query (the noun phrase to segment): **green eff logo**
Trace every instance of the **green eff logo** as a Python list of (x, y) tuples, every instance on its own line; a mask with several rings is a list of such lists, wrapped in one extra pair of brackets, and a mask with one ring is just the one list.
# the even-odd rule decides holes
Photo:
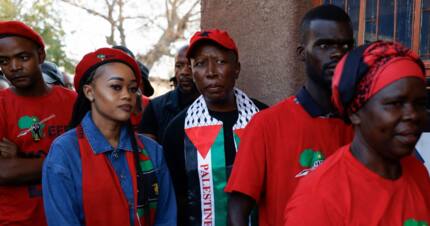
[(25, 129), (24, 131), (19, 134), (22, 136), (30, 132), (34, 141), (38, 141), (42, 138), (43, 134), (43, 132), (44, 124), (41, 123), (38, 117), (32, 116), (24, 116), (20, 118), (18, 122), (18, 126), (21, 130)]
[(406, 221), (405, 221), (403, 225), (404, 226), (429, 226), (429, 224), (427, 222), (423, 221), (418, 221), (414, 219), (410, 219)]
[(55, 117), (55, 113), (41, 120), (39, 120), (39, 118), (35, 116), (25, 116), (21, 117), (18, 121), (18, 126), (21, 130), (17, 137), (25, 136), (26, 134), (31, 133), (33, 141), (38, 142), (36, 141), (40, 141), (44, 134), (43, 135), (43, 130), (45, 126), (45, 122)]
[(303, 150), (299, 158), (299, 162), (302, 167), (306, 168), (297, 174), (296, 177), (300, 177), (305, 176), (310, 172), (316, 168), (323, 162), (325, 158), (323, 154), (319, 151), (315, 151), (311, 149), (307, 149)]

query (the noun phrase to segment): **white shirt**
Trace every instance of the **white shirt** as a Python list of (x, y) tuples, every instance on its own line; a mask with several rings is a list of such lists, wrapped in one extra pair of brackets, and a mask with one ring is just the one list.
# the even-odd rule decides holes
[(429, 173), (430, 173), (430, 132), (423, 132), (419, 140), (416, 145), (416, 148), (423, 159), (424, 159), (425, 163), (424, 163)]

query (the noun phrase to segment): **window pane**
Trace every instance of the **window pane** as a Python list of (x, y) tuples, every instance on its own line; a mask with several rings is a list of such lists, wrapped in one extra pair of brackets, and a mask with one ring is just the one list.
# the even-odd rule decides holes
[(366, 5), (365, 27), (365, 43), (367, 43), (372, 42), (377, 40), (376, 33), (376, 28), (377, 0), (367, 0)]
[(354, 37), (356, 43), (357, 41), (357, 36), (359, 24), (360, 5), (360, 0), (351, 0), (349, 1), (348, 2), (348, 10), (347, 10), (352, 22), (354, 33)]
[(422, 3), (422, 12), (421, 25), (420, 50), (420, 54), (423, 59), (430, 59), (430, 8), (430, 0), (423, 0)]
[(379, 11), (380, 15), (379, 16), (378, 35), (378, 39), (383, 40), (391, 40), (393, 39), (394, 29), (394, 0), (380, 0)]
[(345, 0), (324, 0), (324, 4), (332, 4), (337, 6), (343, 9), (345, 9)]
[(411, 46), (412, 27), (413, 13), (413, 0), (397, 0), (397, 23), (396, 36), (396, 40), (402, 43), (406, 46), (410, 48)]
[(332, 0), (332, 4), (333, 4), (340, 7), (340, 8), (345, 9), (345, 0)]

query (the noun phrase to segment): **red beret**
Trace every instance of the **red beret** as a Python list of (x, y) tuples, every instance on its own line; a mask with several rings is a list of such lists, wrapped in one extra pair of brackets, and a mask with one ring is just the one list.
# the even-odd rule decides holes
[(238, 57), (238, 50), (236, 45), (234, 41), (229, 35), (226, 31), (224, 31), (217, 29), (208, 29), (210, 30), (199, 31), (195, 33), (192, 37), (190, 41), (189, 47), (186, 54), (187, 58), (189, 58), (195, 45), (203, 40), (207, 40), (212, 41), (218, 44), (227, 49), (232, 50)]
[(109, 48), (100, 48), (93, 52), (86, 54), (78, 64), (76, 67), (74, 81), (75, 90), (78, 90), (80, 83), (81, 79), (85, 78), (91, 74), (95, 69), (104, 64), (112, 62), (120, 62), (124, 63), (130, 67), (133, 71), (135, 75), (137, 82), (139, 86), (141, 80), (140, 71), (139, 67), (136, 61), (131, 57), (122, 51), (117, 49)]
[(35, 31), (24, 23), (17, 21), (0, 21), (0, 35), (7, 35), (24, 37), (33, 41), (38, 45), (39, 45), (44, 51), (45, 47), (42, 37)]

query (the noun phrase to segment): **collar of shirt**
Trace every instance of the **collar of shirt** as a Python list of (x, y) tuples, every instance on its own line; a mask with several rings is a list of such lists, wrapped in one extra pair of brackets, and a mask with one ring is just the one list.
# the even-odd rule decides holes
[(331, 112), (325, 111), (318, 104), (312, 97), (305, 87), (302, 87), (298, 92), (296, 95), (296, 99), (300, 104), (306, 111), (309, 114), (313, 117), (322, 117), (326, 118), (335, 117), (335, 114)]
[[(101, 132), (96, 126), (92, 119), (89, 111), (84, 118), (81, 123), (84, 133), (90, 145), (95, 153), (98, 154), (114, 150), (114, 148), (109, 144), (107, 140)], [(130, 138), (127, 131), (127, 126), (123, 125), (120, 130), (120, 138), (118, 144), (117, 150), (128, 151), (132, 151), (132, 147), (131, 143)]]

